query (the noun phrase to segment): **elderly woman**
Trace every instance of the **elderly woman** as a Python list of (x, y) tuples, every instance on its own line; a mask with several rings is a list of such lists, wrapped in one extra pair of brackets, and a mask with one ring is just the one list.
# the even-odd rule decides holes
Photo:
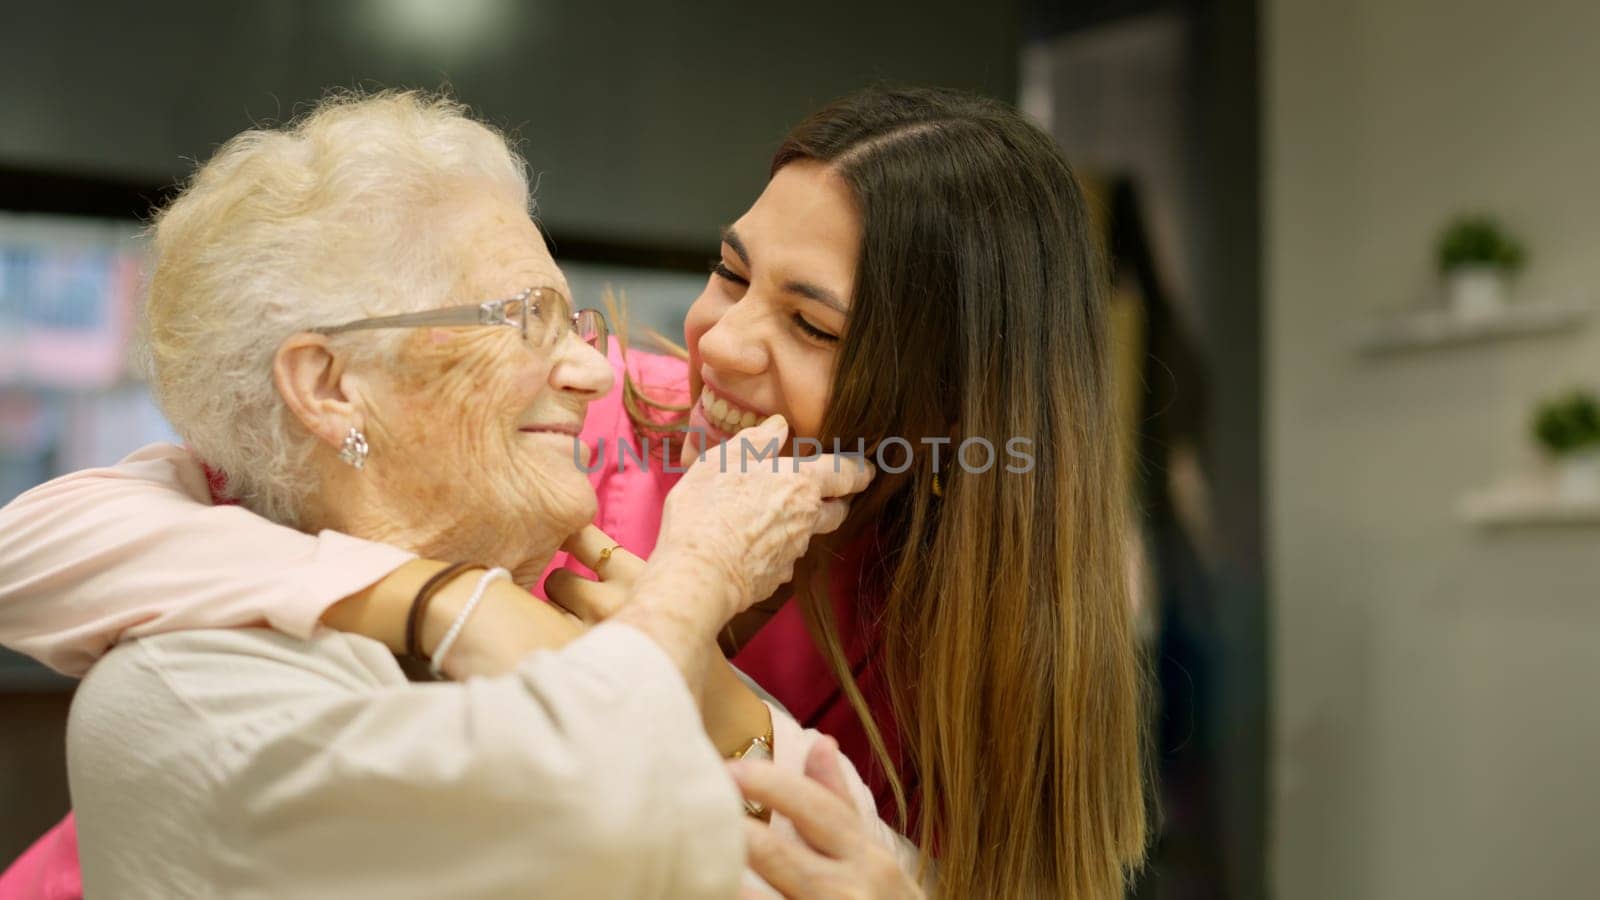
[[(871, 474), (862, 466), (822, 458), (793, 468), (695, 466), (667, 504), (668, 533), (648, 563), (614, 552), (591, 530), (568, 545), (603, 576), (613, 566), (628, 596), (615, 615), (557, 651), (527, 654), (505, 674), (434, 684), (411, 684), (391, 651), (412, 653), (450, 676), (499, 671), (556, 612), (507, 582), (508, 571), (527, 584), (595, 514), (595, 495), (571, 454), (588, 403), (612, 388), (599, 314), (569, 308), (566, 285), (529, 214), (524, 168), (502, 138), (447, 103), (393, 94), (331, 101), (289, 130), (247, 132), (226, 144), (155, 223), (148, 324), (155, 390), (171, 421), (244, 509), (315, 534), (335, 553), (349, 535), (456, 566), (410, 562), (408, 618), (383, 617), (390, 604), (349, 601), (329, 617), (336, 631), (297, 611), (292, 583), (269, 628), (176, 631), (124, 642), (94, 666), (78, 691), (69, 726), (69, 763), (88, 896), (729, 896), (738, 888), (744, 861), (741, 804), (722, 757), (772, 743), (768, 708), (733, 696), (713, 636), (730, 617), (783, 582), (812, 534), (836, 527)], [(194, 551), (211, 564), (218, 602), (227, 603), (227, 559), (248, 557), (253, 547), (222, 540)], [(783, 421), (774, 417), (755, 437), (782, 437)], [(147, 590), (167, 590), (155, 572)]]

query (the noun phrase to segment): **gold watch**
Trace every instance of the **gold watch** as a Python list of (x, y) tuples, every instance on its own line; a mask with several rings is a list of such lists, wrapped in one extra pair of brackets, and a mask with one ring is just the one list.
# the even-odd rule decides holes
[[(752, 738), (744, 747), (727, 756), (729, 760), (751, 759), (770, 762), (774, 759), (773, 742), (774, 738), (771, 726), (765, 734)], [(770, 820), (770, 810), (763, 804), (747, 799), (743, 802), (746, 815), (765, 821)]]

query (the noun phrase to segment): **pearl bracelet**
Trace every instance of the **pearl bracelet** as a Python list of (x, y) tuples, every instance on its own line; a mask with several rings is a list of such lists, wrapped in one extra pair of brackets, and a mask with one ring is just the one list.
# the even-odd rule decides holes
[(463, 606), (445, 635), (434, 650), (429, 668), (434, 677), (442, 676), (442, 664), (447, 654), (459, 637), (468, 619), (483, 598), (489, 585), (496, 580), (510, 580), (510, 574), (506, 569), (497, 567), (485, 572), (480, 578), (472, 594)]

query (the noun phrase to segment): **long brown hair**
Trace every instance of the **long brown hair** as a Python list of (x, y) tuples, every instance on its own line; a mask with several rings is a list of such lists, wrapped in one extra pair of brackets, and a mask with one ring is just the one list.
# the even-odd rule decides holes
[[(1054, 142), (1006, 105), (950, 91), (874, 89), (848, 97), (814, 114), (790, 133), (772, 161), (772, 173), (797, 160), (813, 160), (831, 167), (851, 187), (864, 228), (849, 324), (839, 349), (822, 439), (849, 447), (900, 437), (919, 449), (908, 471), (879, 474), (842, 533), (872, 538), (883, 605), (868, 612), (882, 630), (892, 704), (910, 764), (918, 776), (919, 845), (934, 856), (940, 894), (951, 897), (1118, 897), (1145, 852), (1141, 706), (1142, 669), (1134, 635), (1123, 541), (1127, 508), (1110, 379), (1107, 273), (1080, 187)], [(809, 623), (889, 776), (904, 818), (905, 798), (879, 731), (846, 664), (827, 591), (826, 552), (812, 552), (797, 583)], [(998, 457), (985, 473), (981, 451), (965, 469), (951, 459), (963, 440), (986, 439)], [(1031, 472), (1006, 451), (1015, 437), (1030, 440)], [(949, 438), (939, 462), (940, 495), (925, 439)]]

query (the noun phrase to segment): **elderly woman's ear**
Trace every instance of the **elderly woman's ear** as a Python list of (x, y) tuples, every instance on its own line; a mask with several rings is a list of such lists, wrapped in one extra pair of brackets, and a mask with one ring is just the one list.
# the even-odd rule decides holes
[(341, 448), (352, 429), (360, 433), (365, 427), (367, 402), (365, 378), (348, 368), (346, 356), (333, 349), (327, 336), (301, 331), (285, 339), (276, 352), (273, 365), (274, 383), (285, 404), (308, 432), (333, 448)]

